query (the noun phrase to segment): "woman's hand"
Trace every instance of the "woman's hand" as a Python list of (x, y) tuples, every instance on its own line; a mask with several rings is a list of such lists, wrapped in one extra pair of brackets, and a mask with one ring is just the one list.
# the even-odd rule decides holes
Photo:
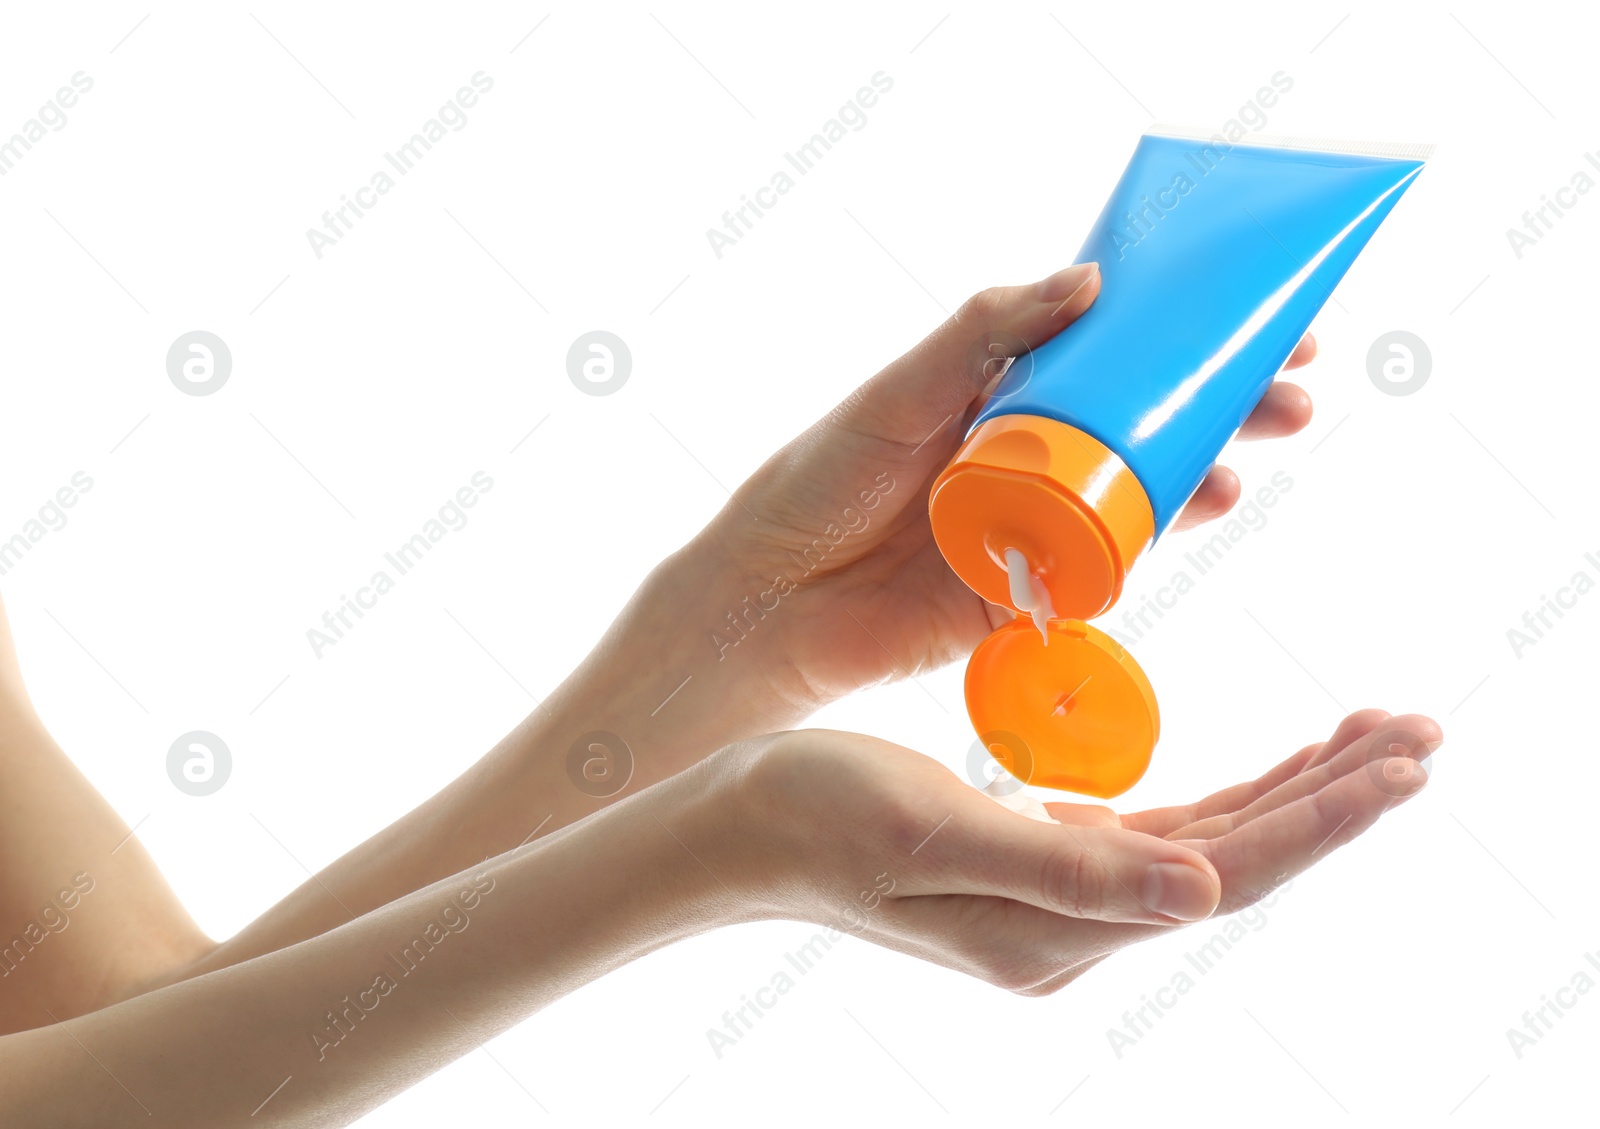
[[(714, 750), (765, 733), (790, 729), (822, 704), (851, 691), (959, 659), (1011, 614), (976, 597), (948, 568), (930, 535), (927, 488), (949, 459), (1008, 356), (1042, 343), (1071, 324), (1094, 300), (1100, 279), (1094, 267), (1072, 267), (1035, 285), (983, 291), (907, 355), (890, 365), (764, 464), (705, 529), (653, 571), (585, 660), (498, 747), (442, 793), (326, 869), (242, 932), (186, 971), (208, 971), (304, 939), (535, 836), (552, 833), (615, 801), (673, 776)], [(1305, 426), (1311, 409), (1303, 390), (1278, 382), (1239, 432), (1245, 438), (1285, 435)], [(1236, 501), (1240, 486), (1230, 470), (1214, 468), (1177, 522), (1179, 528), (1218, 516)], [(1308, 362), (1315, 346), (1307, 336), (1286, 367)], [(780, 594), (779, 575), (791, 577), (796, 587)]]
[[(692, 543), (679, 565), (694, 572), (702, 589), (720, 590), (731, 619), (712, 622), (719, 658), (761, 676), (756, 693), (771, 700), (767, 729), (787, 728), (814, 708), (860, 688), (940, 666), (962, 657), (1012, 613), (979, 599), (947, 566), (932, 538), (927, 511), (929, 485), (947, 463), (1009, 357), (1043, 343), (1071, 325), (1093, 302), (1101, 285), (1098, 268), (1091, 264), (1070, 267), (1034, 285), (988, 289), (966, 302), (956, 315), (772, 457), (736, 491), (731, 502)], [(1288, 435), (1305, 427), (1311, 412), (1308, 395), (1294, 384), (1275, 383), (1238, 433), (1246, 439)], [(1185, 529), (1222, 515), (1239, 499), (1240, 485), (1232, 470), (1215, 466), (1174, 525)], [(1313, 359), (1316, 344), (1308, 334), (1284, 367), (1297, 368)]]
[(929, 758), (871, 738), (829, 731), (802, 731), (750, 743), (742, 804), (755, 820), (753, 833), (736, 837), (737, 852), (704, 860), (726, 889), (758, 891), (767, 915), (816, 921), (1032, 996), (1054, 992), (1119, 948), (1185, 923), (1247, 907), (1370, 828), (1384, 812), (1414, 795), (1427, 782), (1421, 761), (1443, 741), (1439, 726), (1427, 717), (1370, 710), (1348, 715), (1327, 741), (1307, 747), (1253, 782), (1235, 786), (1196, 804), (1121, 816), (1095, 805), (1046, 804), (1061, 826), (1039, 822), (1005, 809)]
[(1241, 908), (1354, 838), (1425, 783), (1418, 759), (1442, 740), (1431, 720), (1369, 711), (1347, 717), (1327, 742), (1306, 748), (1263, 777), (1196, 804), (1120, 817), (1092, 805), (1050, 804), (1059, 826), (1008, 811), (925, 756), (862, 736), (811, 730), (743, 742), (585, 819), (384, 904), (310, 938), (64, 1021), (0, 1038), (6, 1122), (102, 1128), (156, 1124), (253, 1127), (263, 1109), (275, 1124), (342, 1125), (580, 986), (657, 948), (722, 925), (762, 919), (823, 922), (1029, 996), (1054, 992), (1118, 948), (1189, 921)]
[[(1079, 265), (1032, 285), (988, 290), (766, 462), (701, 533), (654, 569), (588, 656), (498, 747), (437, 796), (324, 870), (242, 932), (173, 976), (208, 971), (297, 942), (521, 843), (557, 831), (618, 800), (674, 776), (718, 748), (796, 725), (823, 703), (857, 689), (959, 659), (1011, 614), (976, 597), (948, 568), (932, 539), (927, 514), (927, 488), (949, 459), (1008, 357), (1047, 341), (1081, 315), (1099, 292), (1098, 270)], [(1285, 435), (1305, 426), (1311, 407), (1302, 389), (1278, 382), (1239, 431), (1243, 438)], [(1180, 528), (1221, 515), (1238, 499), (1238, 479), (1218, 466), (1201, 486), (1176, 524)], [(1309, 362), (1315, 347), (1307, 336), (1286, 367)], [(792, 577), (794, 588), (779, 592), (778, 576)]]

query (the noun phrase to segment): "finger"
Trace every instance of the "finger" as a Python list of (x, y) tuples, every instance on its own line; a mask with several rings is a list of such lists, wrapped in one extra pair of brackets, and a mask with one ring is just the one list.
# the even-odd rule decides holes
[(1279, 438), (1297, 433), (1309, 424), (1313, 414), (1312, 402), (1308, 392), (1296, 384), (1284, 381), (1277, 381), (1271, 385), (1237, 432), (1235, 438), (1242, 440), (1253, 440)]
[[(1273, 384), (1235, 436), (1243, 441), (1283, 437), (1301, 431), (1312, 419), (1312, 407), (1309, 395), (1297, 385), (1281, 381)], [(1241, 496), (1241, 486), (1237, 476), (1229, 467), (1214, 465), (1181, 511), (1172, 528), (1180, 531), (1190, 529), (1222, 516), (1231, 510)]]
[(1253, 781), (1234, 785), (1194, 803), (1147, 810), (1122, 816), (1122, 825), (1128, 829), (1165, 837), (1182, 828), (1201, 820), (1236, 811), (1268, 793), (1297, 774), (1323, 746), (1319, 743), (1305, 747)]
[(1318, 351), (1318, 345), (1313, 335), (1308, 331), (1302, 338), (1282, 367), (1285, 371), (1302, 367), (1314, 359)]
[(1071, 266), (1035, 284), (987, 289), (972, 297), (947, 321), (906, 354), (877, 374), (841, 405), (840, 419), (854, 430), (916, 449), (947, 428), (955, 439), (954, 424), (1003, 367), (1006, 358), (1046, 342), (1079, 317), (1093, 302), (1101, 286), (1098, 265), (1094, 263)]
[(1371, 708), (1353, 712), (1342, 719), (1320, 752), (1307, 764), (1307, 768), (1317, 766), (1332, 758), (1353, 742), (1371, 733), (1392, 717), (1387, 711)]
[[(1305, 747), (1254, 781), (1229, 787), (1194, 804), (1168, 807), (1130, 814), (1123, 817), (1123, 827), (1147, 833), (1168, 836), (1192, 823), (1237, 811), (1270, 792), (1297, 774), (1322, 764), (1355, 741), (1372, 732), (1392, 716), (1382, 709), (1366, 709), (1353, 712), (1341, 720), (1327, 741)], [(1443, 740), (1435, 722), (1419, 715), (1410, 715), (1399, 722), (1422, 726), (1424, 741)]]
[(1389, 758), (1380, 765), (1383, 779), (1394, 783), (1382, 787), (1366, 772), (1348, 772), (1317, 792), (1300, 798), (1217, 839), (1185, 841), (1211, 859), (1223, 881), (1225, 891), (1218, 912), (1231, 913), (1255, 902), (1287, 879), (1294, 877), (1366, 831), (1387, 811), (1414, 796), (1426, 783), (1425, 769), (1410, 758)]
[(1172, 527), (1176, 531), (1191, 529), (1226, 514), (1238, 501), (1241, 491), (1239, 479), (1232, 470), (1224, 466), (1213, 466), (1180, 512)]
[(924, 866), (908, 878), (904, 894), (951, 893), (1007, 898), (1073, 918), (1102, 921), (1170, 924), (1209, 917), (1221, 892), (1215, 874), (1201, 855), (1163, 839), (1118, 828), (1048, 824), (1020, 816), (973, 792), (974, 804), (964, 804), (936, 829), (913, 852)]
[(1381, 787), (1389, 787), (1380, 774), (1382, 762), (1394, 757), (1414, 757), (1420, 759), (1437, 747), (1438, 727), (1432, 720), (1418, 715), (1405, 715), (1348, 744), (1331, 758), (1311, 765), (1238, 810), (1205, 818), (1171, 833), (1174, 840), (1216, 839), (1269, 812), (1316, 792), (1343, 776), (1368, 766), (1370, 777)]
[[(1224, 892), (1216, 913), (1227, 914), (1245, 908), (1371, 827), (1385, 812), (1410, 798), (1426, 784), (1425, 769), (1412, 758), (1389, 757), (1373, 763), (1376, 772), (1347, 772), (1319, 790), (1215, 840), (1179, 840), (1211, 858), (1223, 880)], [(1035, 984), (1011, 990), (1030, 996), (1048, 995), (1075, 980), (1109, 954), (1127, 945), (1165, 932), (1173, 926), (1085, 921), (1057, 931), (1048, 930), (1036, 940), (1046, 947), (1034, 966), (1044, 974)], [(1313, 744), (1273, 769), (1262, 780), (1295, 774), (1298, 762), (1321, 747)]]

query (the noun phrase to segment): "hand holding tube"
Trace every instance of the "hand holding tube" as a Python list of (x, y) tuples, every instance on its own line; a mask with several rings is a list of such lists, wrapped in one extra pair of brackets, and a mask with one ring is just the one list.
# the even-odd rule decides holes
[[(951, 571), (932, 541), (927, 513), (928, 486), (950, 457), (1011, 356), (1056, 337), (1089, 308), (1099, 293), (1100, 277), (1094, 263), (1068, 268), (1033, 285), (987, 289), (967, 301), (953, 317), (773, 456), (735, 492), (733, 500), (684, 552), (701, 574), (732, 597), (733, 619), (721, 625), (721, 662), (757, 672), (775, 700), (767, 716), (770, 729), (792, 724), (820, 705), (860, 688), (961, 659), (1011, 613), (976, 597)], [(1289, 435), (1310, 421), (1310, 398), (1294, 384), (1275, 383), (1239, 432), (1244, 439)], [(1219, 517), (1235, 504), (1241, 487), (1231, 471), (1217, 466), (1207, 477), (1179, 521), (1186, 527)], [(1313, 358), (1316, 346), (1308, 335), (1284, 367), (1299, 367)], [(754, 610), (738, 596), (755, 592)]]

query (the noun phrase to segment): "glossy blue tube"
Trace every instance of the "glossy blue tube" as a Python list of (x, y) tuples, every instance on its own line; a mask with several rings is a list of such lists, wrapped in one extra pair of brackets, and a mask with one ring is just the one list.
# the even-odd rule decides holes
[(1103, 287), (1095, 303), (1073, 326), (1013, 364), (973, 426), (1003, 414), (1037, 415), (1065, 422), (1100, 440), (1127, 464), (1148, 495), (1157, 536), (1168, 527), (1233, 434), (1252, 411), (1340, 279), (1423, 166), (1424, 148), (1395, 146), (1356, 153), (1350, 145), (1311, 150), (1295, 140), (1281, 147), (1151, 133), (1144, 136), (1076, 261), (1100, 263)]

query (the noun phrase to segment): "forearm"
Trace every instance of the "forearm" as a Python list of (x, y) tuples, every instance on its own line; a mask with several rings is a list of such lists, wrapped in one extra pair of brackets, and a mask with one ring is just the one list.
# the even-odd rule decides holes
[(420, 890), (310, 941), (156, 991), (74, 1020), (0, 1040), (5, 1123), (94, 1127), (166, 1125), (342, 1125), (582, 984), (651, 950), (742, 916), (742, 908), (694, 857), (716, 858), (719, 841), (706, 797), (717, 766), (703, 766), (660, 788), (617, 805), (600, 817)]
[[(692, 765), (719, 747), (773, 728), (774, 713), (785, 710), (782, 699), (755, 681), (761, 677), (755, 662), (718, 651), (710, 636), (725, 614), (726, 581), (712, 576), (703, 551), (691, 546), (654, 571), (579, 668), (486, 756), (435, 796), (337, 860), (204, 958), (138, 990), (227, 966), (312, 937), (489, 857), (543, 838)], [(599, 732), (622, 739), (615, 753), (590, 752), (584, 744), (576, 764), (569, 755), (580, 736)], [(584, 776), (583, 761), (592, 761), (590, 775)]]

